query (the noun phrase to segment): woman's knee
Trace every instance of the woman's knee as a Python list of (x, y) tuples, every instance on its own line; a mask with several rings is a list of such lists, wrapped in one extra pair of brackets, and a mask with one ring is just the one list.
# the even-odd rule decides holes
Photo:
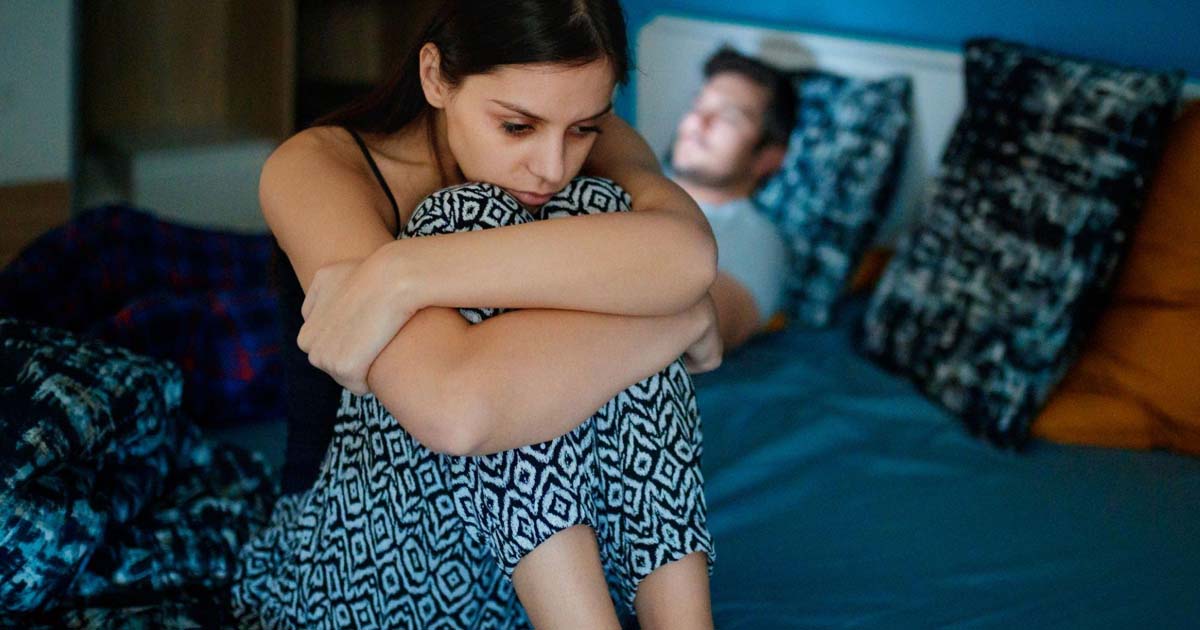
[[(418, 205), (404, 230), (404, 237), (417, 237), (474, 231), (531, 222), (533, 218), (514, 198), (498, 186), (486, 183), (468, 183), (442, 189), (431, 194)], [(459, 308), (460, 315), (474, 325), (506, 310), (492, 307)]]
[[(530, 222), (535, 218), (513, 197), (497, 185), (486, 183), (468, 183), (439, 190), (426, 197), (418, 206), (405, 229), (405, 236), (422, 236), (478, 230)], [(555, 194), (540, 210), (541, 218), (553, 218), (630, 211), (631, 199), (623, 189), (611, 180), (590, 176), (582, 176), (574, 179), (561, 191)]]
[(572, 180), (567, 187), (552, 197), (541, 210), (542, 218), (553, 218), (630, 211), (631, 207), (631, 198), (621, 187), (611, 180), (593, 176), (580, 176)]
[(480, 230), (529, 222), (534, 219), (514, 198), (498, 186), (486, 183), (469, 183), (442, 189), (431, 194), (418, 205), (404, 230), (405, 236), (412, 237)]

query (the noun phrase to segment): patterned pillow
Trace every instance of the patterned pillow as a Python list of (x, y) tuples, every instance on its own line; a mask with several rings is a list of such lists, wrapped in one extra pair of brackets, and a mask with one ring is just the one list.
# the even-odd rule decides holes
[(92, 603), (156, 602), (185, 593), (199, 597), (209, 590), (226, 590), (235, 570), (238, 551), (253, 531), (265, 524), (275, 497), (274, 482), (260, 456), (212, 443), (180, 414), (184, 382), (177, 366), (66, 331), (12, 318), (0, 318), (0, 435), (0, 529), (0, 627), (30, 627), (29, 619), (13, 623), (9, 615), (48, 610), (48, 627), (69, 627), (56, 616)]
[(966, 108), (943, 155), (942, 170), (933, 184), (921, 224), (903, 238), (868, 307), (858, 341), (862, 351), (888, 367), (907, 373), (928, 395), (963, 417), (974, 433), (984, 433), (999, 445), (1020, 446), (1026, 441), (1030, 422), (1071, 361), (1084, 331), (1102, 303), (1177, 102), (1183, 75), (1145, 71), (1074, 59), (989, 38), (966, 42)]
[(906, 76), (870, 81), (817, 72), (799, 74), (794, 79), (800, 106), (782, 168), (756, 193), (755, 201), (780, 229), (790, 249), (791, 262), (784, 305), (789, 319), (804, 325), (821, 326), (828, 324), (832, 307), (842, 293), (846, 280), (876, 231), (889, 206), (909, 133), (911, 82)]

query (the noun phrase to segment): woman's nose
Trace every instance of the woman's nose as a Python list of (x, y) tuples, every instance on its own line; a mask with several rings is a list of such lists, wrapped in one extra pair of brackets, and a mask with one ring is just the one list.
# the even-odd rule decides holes
[(552, 186), (558, 186), (562, 181), (565, 170), (565, 157), (564, 153), (565, 143), (560, 139), (547, 139), (539, 145), (531, 159), (529, 169), (535, 176)]

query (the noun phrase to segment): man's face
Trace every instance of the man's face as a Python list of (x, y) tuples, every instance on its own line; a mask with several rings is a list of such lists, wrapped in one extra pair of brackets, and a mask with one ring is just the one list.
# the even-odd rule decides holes
[(753, 172), (756, 153), (762, 137), (764, 117), (770, 95), (767, 88), (737, 73), (724, 72), (712, 76), (706, 83), (678, 125), (671, 159), (672, 167), (679, 177), (712, 187), (730, 186), (744, 182), (748, 178), (756, 180), (762, 174)]

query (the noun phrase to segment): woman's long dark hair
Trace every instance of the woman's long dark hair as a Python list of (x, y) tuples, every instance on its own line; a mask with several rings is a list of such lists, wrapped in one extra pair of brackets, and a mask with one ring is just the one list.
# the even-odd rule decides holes
[(419, 79), (419, 52), (425, 43), (431, 42), (439, 48), (441, 77), (451, 85), (456, 85), (467, 76), (486, 73), (500, 66), (531, 63), (585, 64), (600, 59), (608, 59), (612, 65), (617, 83), (625, 83), (629, 71), (626, 26), (619, 0), (444, 0), (414, 44), (387, 80), (359, 99), (314, 121), (311, 126), (331, 125), (344, 126), (366, 133), (394, 133), (417, 119), (428, 107)]

